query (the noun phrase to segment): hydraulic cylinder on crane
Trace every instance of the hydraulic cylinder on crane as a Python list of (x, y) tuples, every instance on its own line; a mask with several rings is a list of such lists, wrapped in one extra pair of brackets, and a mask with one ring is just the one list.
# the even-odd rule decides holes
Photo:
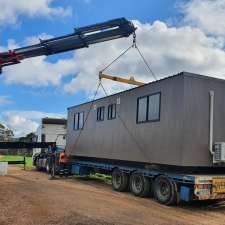
[(19, 63), (24, 59), (29, 58), (45, 55), (51, 55), (68, 51), (88, 47), (90, 45), (111, 40), (129, 36), (134, 33), (136, 28), (134, 27), (133, 23), (129, 21), (124, 18), (120, 18), (105, 22), (83, 27), (75, 29), (74, 33), (67, 35), (59, 37), (49, 39), (45, 40), (40, 40), (40, 43), (33, 45), (28, 46), (7, 51), (7, 52), (0, 53), (0, 74), (2, 71), (2, 67), (8, 66)]

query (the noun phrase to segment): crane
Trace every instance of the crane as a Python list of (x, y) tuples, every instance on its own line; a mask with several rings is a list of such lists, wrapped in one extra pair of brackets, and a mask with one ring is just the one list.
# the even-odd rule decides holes
[(123, 78), (115, 76), (114, 76), (100, 72), (99, 73), (99, 78), (100, 80), (104, 78), (105, 79), (106, 79), (119, 82), (123, 83), (130, 84), (138, 86), (142, 86), (146, 84), (147, 83), (140, 82), (135, 80), (133, 76), (132, 76), (128, 79)]
[(72, 50), (88, 47), (93, 44), (98, 43), (129, 36), (135, 32), (135, 28), (132, 22), (127, 20), (123, 18), (116, 19), (79, 28), (75, 28), (74, 32), (70, 34), (54, 38), (43, 40), (40, 39), (40, 43), (20, 48), (15, 49), (0, 53), (0, 73), (2, 73), (2, 67), (8, 66), (19, 63), (23, 60), (29, 58), (45, 55), (47, 56)]

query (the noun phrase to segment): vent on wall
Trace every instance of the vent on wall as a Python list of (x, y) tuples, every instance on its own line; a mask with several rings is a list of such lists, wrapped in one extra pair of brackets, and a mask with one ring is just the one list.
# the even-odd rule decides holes
[(213, 153), (214, 158), (214, 162), (217, 163), (221, 162), (225, 162), (225, 142), (218, 142), (214, 144), (214, 155)]

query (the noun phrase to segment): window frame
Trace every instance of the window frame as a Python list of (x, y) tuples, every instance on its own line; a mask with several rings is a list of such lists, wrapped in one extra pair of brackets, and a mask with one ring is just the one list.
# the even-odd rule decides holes
[[(116, 113), (117, 115), (116, 110), (116, 104), (114, 103), (109, 105), (108, 106), (107, 119), (110, 120), (116, 119)], [(113, 116), (112, 117), (113, 113), (113, 105), (115, 108), (115, 115)], [(109, 112), (109, 110), (111, 106), (111, 115), (109, 115), (110, 110)]]
[(139, 121), (138, 119), (139, 115), (139, 100), (145, 98), (147, 98), (146, 109), (145, 117), (147, 120), (148, 112), (148, 95), (143, 96), (139, 97), (137, 99), (137, 104), (136, 119), (136, 123), (144, 123), (148, 120), (143, 121)]
[[(161, 92), (156, 92), (154, 93), (142, 96), (137, 98), (137, 102), (136, 117), (136, 123), (139, 124), (151, 122), (159, 122), (161, 118)], [(149, 111), (149, 99), (152, 95), (153, 96), (155, 95), (159, 95), (159, 111), (158, 118), (156, 119), (150, 120), (148, 119)], [(138, 121), (139, 107), (139, 99), (146, 98), (147, 96), (147, 103), (146, 116), (146, 120), (144, 121)]]
[[(96, 121), (99, 122), (104, 121), (105, 115), (105, 106), (99, 106), (101, 107), (97, 107), (96, 112), (97, 110), (97, 114)], [(100, 120), (98, 117), (98, 112), (100, 109), (100, 112), (103, 111), (103, 116), (101, 120), (101, 113), (100, 116)], [(103, 109), (103, 110), (102, 111), (102, 109)]]
[(76, 126), (76, 115), (78, 115), (78, 121), (77, 119), (78, 123), (78, 124), (79, 125), (79, 117), (79, 112), (75, 112), (77, 113), (74, 113), (73, 122), (73, 130), (80, 130), (78, 128), (79, 128), (79, 126), (78, 125), (78, 127), (77, 129)]
[[(84, 126), (84, 120), (85, 112), (83, 111), (79, 112), (74, 113), (73, 129), (73, 130), (77, 131), (75, 130), (82, 130)], [(83, 125), (81, 128), (80, 125), (80, 114), (83, 114)], [(76, 123), (75, 119), (77, 114), (78, 116), (78, 125), (76, 129), (76, 125), (75, 127), (76, 124), (75, 121)]]
[[(85, 112), (83, 111), (82, 110), (79, 114), (79, 121), (78, 119), (79, 123), (79, 130), (82, 130), (84, 126), (85, 118)], [(80, 114), (84, 114), (83, 115), (82, 127), (80, 127)]]

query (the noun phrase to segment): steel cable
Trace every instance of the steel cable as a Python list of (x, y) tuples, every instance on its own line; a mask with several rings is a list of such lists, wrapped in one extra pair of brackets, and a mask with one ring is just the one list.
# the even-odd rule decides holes
[[(116, 107), (116, 114), (117, 114), (119, 119), (122, 123), (124, 127), (130, 136), (131, 138), (138, 148), (140, 152), (142, 152), (145, 157), (149, 159), (148, 156), (142, 148), (138, 141), (137, 141), (135, 137), (128, 127), (127, 126), (125, 122), (120, 115)], [(109, 97), (109, 96), (106, 91), (103, 85), (102, 84), (101, 82), (100, 84), (104, 92), (106, 97)], [(111, 104), (115, 103), (111, 101), (110, 98), (109, 99), (109, 103)], [(150, 159), (148, 162), (150, 163)]]
[(134, 32), (133, 38), (133, 42), (131, 46), (129, 47), (124, 51), (117, 57), (104, 68), (99, 72), (101, 72), (105, 71), (107, 69), (113, 64), (120, 58), (128, 52), (131, 48), (135, 48), (139, 54), (144, 63), (147, 68), (148, 71), (152, 76), (155, 80), (156, 82), (157, 80), (157, 78), (155, 74), (151, 68), (149, 64), (142, 53), (137, 45), (136, 39), (136, 35)]
[[(136, 35), (134, 35), (133, 42), (131, 46), (129, 47), (124, 51), (117, 57), (111, 62), (103, 69), (100, 71), (102, 72), (106, 70), (120, 58), (128, 52), (131, 48), (135, 48), (138, 52), (144, 63), (155, 80), (157, 81), (156, 75), (154, 73), (150, 67), (150, 66), (141, 52), (136, 43)], [(76, 140), (74, 144), (74, 149), (77, 145), (79, 140), (88, 118), (98, 92), (100, 86), (101, 86), (107, 98), (109, 96), (106, 91), (100, 80), (99, 81), (99, 82), (93, 98), (91, 102), (91, 104), (84, 122), (83, 127), (80, 131)], [(143, 151), (141, 146), (132, 133), (127, 126), (124, 120), (123, 120), (118, 112), (117, 108), (116, 111), (116, 112), (125, 129), (126, 129), (131, 138), (137, 146), (138, 148), (144, 155), (148, 157), (145, 152), (146, 151)]]
[(157, 81), (157, 77), (156, 76), (150, 67), (150, 66), (144, 57), (137, 45), (135, 45), (135, 50), (136, 48), (139, 54), (143, 60), (143, 61), (151, 74), (155, 80), (156, 81)]
[(124, 51), (117, 57), (111, 62), (102, 70), (100, 71), (102, 72), (106, 70), (108, 68), (114, 63), (121, 57), (129, 51), (133, 46), (133, 44)]
[(92, 108), (96, 97), (100, 86), (101, 85), (101, 81), (100, 80), (96, 89), (95, 93), (91, 102), (91, 104), (86, 117), (84, 121), (84, 123), (82, 129), (80, 129), (80, 131), (76, 140), (74, 144), (74, 149), (77, 145), (81, 135), (86, 123)]

